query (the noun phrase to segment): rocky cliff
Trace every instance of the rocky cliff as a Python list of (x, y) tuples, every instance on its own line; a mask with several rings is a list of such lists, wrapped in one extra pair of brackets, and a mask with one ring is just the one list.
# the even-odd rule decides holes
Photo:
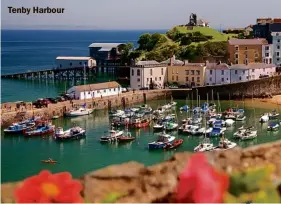
[[(189, 158), (192, 153), (177, 153), (168, 161), (152, 166), (146, 167), (142, 164), (134, 162), (125, 163), (120, 165), (113, 165), (97, 171), (89, 173), (81, 177), (80, 179), (84, 187), (82, 194), (86, 202), (102, 202), (109, 194), (116, 193), (123, 195), (118, 198), (117, 202), (144, 202), (148, 203), (155, 202), (172, 202), (174, 190), (178, 182), (178, 176), (185, 166)], [(266, 164), (272, 164), (276, 167), (273, 176), (272, 174), (274, 180), (279, 180), (281, 177), (281, 141), (274, 142), (245, 149), (236, 148), (232, 150), (220, 152), (212, 152), (206, 153), (208, 157), (209, 163), (216, 167), (229, 173), (235, 170), (242, 170), (249, 167), (255, 167), (262, 166)], [(2, 184), (1, 188), (2, 194), (1, 202), (14, 202), (13, 192), (16, 186), (20, 185), (20, 181), (15, 183), (10, 183)]]

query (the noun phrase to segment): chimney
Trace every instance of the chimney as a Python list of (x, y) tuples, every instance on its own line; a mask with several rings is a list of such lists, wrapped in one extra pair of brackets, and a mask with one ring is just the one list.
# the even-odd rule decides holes
[(209, 61), (207, 59), (205, 62), (205, 66), (207, 66), (208, 63), (209, 65)]
[(173, 66), (175, 62), (175, 55), (172, 55), (174, 56), (170, 58), (170, 65)]
[(190, 62), (188, 60), (184, 60), (184, 65), (186, 65)]

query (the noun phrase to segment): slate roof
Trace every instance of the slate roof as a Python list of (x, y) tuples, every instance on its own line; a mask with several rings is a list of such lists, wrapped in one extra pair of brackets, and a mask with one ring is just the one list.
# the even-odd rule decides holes
[(255, 39), (231, 39), (228, 41), (230, 45), (261, 45), (268, 44), (268, 41), (266, 39), (262, 38), (257, 38)]
[(224, 70), (225, 69), (229, 69), (229, 65), (228, 65), (225, 63), (219, 63), (221, 64), (215, 63), (208, 63), (206, 67), (206, 69), (219, 69)]
[(139, 61), (135, 64), (138, 66), (141, 65), (145, 66), (146, 65), (159, 65), (160, 63), (154, 60), (149, 60), (151, 61)]
[(93, 47), (98, 48), (102, 48), (98, 51), (109, 51), (113, 48), (115, 48), (122, 44), (126, 44), (124, 43), (93, 43), (89, 45), (89, 48)]
[(74, 86), (75, 89), (81, 92), (86, 91), (100, 90), (103, 89), (114, 88), (121, 87), (120, 84), (115, 81), (111, 81), (113, 82), (108, 82), (92, 84), (78, 86)]
[(257, 63), (249, 63), (248, 65), (244, 64), (237, 64), (230, 66), (230, 69), (253, 69), (268, 68), (276, 67), (277, 66), (273, 64)]
[[(182, 65), (185, 63), (183, 61), (176, 59), (175, 61), (174, 59), (174, 64), (172, 65)], [(170, 59), (168, 59), (166, 60), (161, 62), (161, 64), (170, 64)]]
[(270, 31), (273, 32), (281, 32), (281, 23), (272, 23), (274, 24), (270, 24)]

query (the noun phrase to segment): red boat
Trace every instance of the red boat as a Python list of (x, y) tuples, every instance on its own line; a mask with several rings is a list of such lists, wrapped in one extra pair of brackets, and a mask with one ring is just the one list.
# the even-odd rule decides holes
[(129, 136), (120, 136), (122, 137), (118, 138), (118, 142), (129, 142), (135, 140), (135, 137)]
[(150, 125), (150, 121), (148, 119), (144, 119), (135, 123), (135, 127), (138, 128), (148, 127)]
[(166, 150), (174, 149), (174, 148), (178, 147), (182, 144), (184, 140), (182, 139), (179, 139), (175, 140), (172, 144), (168, 143), (166, 146), (165, 145), (163, 149)]
[(29, 131), (25, 131), (24, 134), (26, 136), (37, 136), (46, 135), (54, 132), (55, 130), (55, 126), (50, 124), (47, 125), (39, 126), (34, 130)]

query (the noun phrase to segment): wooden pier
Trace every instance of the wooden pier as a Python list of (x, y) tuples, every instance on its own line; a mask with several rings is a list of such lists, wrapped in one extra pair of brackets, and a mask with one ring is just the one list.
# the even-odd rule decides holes
[(17, 73), (7, 74), (1, 75), (1, 78), (16, 79), (31, 79), (62, 80), (80, 80), (84, 78), (88, 79), (93, 78), (100, 72), (102, 73), (109, 72), (113, 73), (115, 76), (120, 77), (127, 77), (125, 76), (129, 74), (130, 67), (128, 66), (112, 65), (109, 65), (105, 66), (98, 66), (90, 68), (88, 67), (84, 67), (70, 68), (64, 69), (58, 68), (60, 69), (49, 69), (34, 71), (25, 72), (21, 73)]

